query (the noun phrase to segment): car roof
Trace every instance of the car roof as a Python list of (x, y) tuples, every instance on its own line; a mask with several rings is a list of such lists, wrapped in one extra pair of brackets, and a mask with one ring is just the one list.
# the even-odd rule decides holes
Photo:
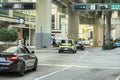
[(61, 39), (64, 40), (74, 40), (72, 39)]

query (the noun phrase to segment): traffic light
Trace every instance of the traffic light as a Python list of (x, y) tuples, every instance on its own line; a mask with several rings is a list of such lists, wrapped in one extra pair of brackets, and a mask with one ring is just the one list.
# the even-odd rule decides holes
[(81, 5), (78, 4), (76, 5), (74, 5), (74, 10), (86, 10), (87, 8), (88, 7), (84, 4), (79, 4)]
[(33, 3), (26, 3), (22, 4), (23, 6), (22, 5), (23, 9), (35, 9), (35, 4)]
[(112, 4), (111, 6), (111, 10), (120, 10), (120, 5), (118, 4)]
[(102, 10), (108, 10), (109, 8), (109, 6), (107, 5), (99, 5), (101, 11)]

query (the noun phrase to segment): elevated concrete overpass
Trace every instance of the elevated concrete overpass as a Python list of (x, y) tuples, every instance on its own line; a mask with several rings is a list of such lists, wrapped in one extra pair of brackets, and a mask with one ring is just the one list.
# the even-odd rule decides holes
[[(72, 3), (82, 3), (86, 1), (84, 0), (36, 0), (36, 5), (37, 3), (36, 10), (36, 23), (37, 23), (36, 27), (35, 40), (35, 45), (37, 48), (42, 47), (50, 47), (51, 43), (51, 5), (52, 3), (56, 4), (59, 8), (59, 10), (60, 12), (68, 15), (68, 38), (71, 38), (77, 41), (78, 39), (78, 32), (79, 24), (84, 24), (93, 25), (93, 45), (96, 46), (101, 46), (103, 43), (103, 23), (98, 22), (97, 18), (95, 19), (84, 16), (86, 15), (85, 13), (77, 12), (73, 12), (71, 8), (72, 7)], [(104, 19), (100, 20), (101, 21)], [(94, 22), (95, 20), (95, 24)]]
[(36, 0), (36, 21), (37, 25), (36, 26), (35, 41), (35, 46), (39, 48), (40, 47), (50, 47), (51, 45), (51, 4), (53, 3), (59, 6), (60, 8), (60, 12), (62, 12), (66, 14), (68, 14), (69, 17), (68, 18), (69, 22), (68, 20), (68, 27), (69, 25), (68, 32), (68, 38), (71, 38), (75, 40), (78, 40), (78, 35), (79, 19), (79, 13), (73, 12), (72, 13), (71, 7), (72, 5), (71, 4), (76, 2), (77, 3), (84, 2), (81, 0)]

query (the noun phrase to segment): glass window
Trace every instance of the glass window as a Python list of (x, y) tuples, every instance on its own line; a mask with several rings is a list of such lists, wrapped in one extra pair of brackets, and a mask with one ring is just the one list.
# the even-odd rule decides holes
[(30, 53), (30, 52), (27, 47), (24, 47), (24, 49), (28, 52), (26, 53)]
[(21, 54), (20, 53), (20, 50), (18, 48), (16, 52), (17, 53)]
[(72, 45), (72, 40), (62, 40), (61, 43), (71, 43)]
[(17, 48), (18, 47), (15, 46), (7, 48), (2, 52), (14, 53)]
[(27, 53), (27, 52), (24, 48), (20, 48), (20, 52), (23, 53)]

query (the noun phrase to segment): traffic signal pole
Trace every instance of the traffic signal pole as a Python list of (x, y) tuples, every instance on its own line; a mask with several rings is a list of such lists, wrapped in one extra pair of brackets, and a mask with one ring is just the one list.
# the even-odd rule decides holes
[(103, 13), (103, 46), (105, 43), (105, 10)]
[(30, 25), (32, 13), (33, 12), (29, 11), (30, 12), (29, 17), (29, 48), (30, 50), (31, 42), (31, 23)]

